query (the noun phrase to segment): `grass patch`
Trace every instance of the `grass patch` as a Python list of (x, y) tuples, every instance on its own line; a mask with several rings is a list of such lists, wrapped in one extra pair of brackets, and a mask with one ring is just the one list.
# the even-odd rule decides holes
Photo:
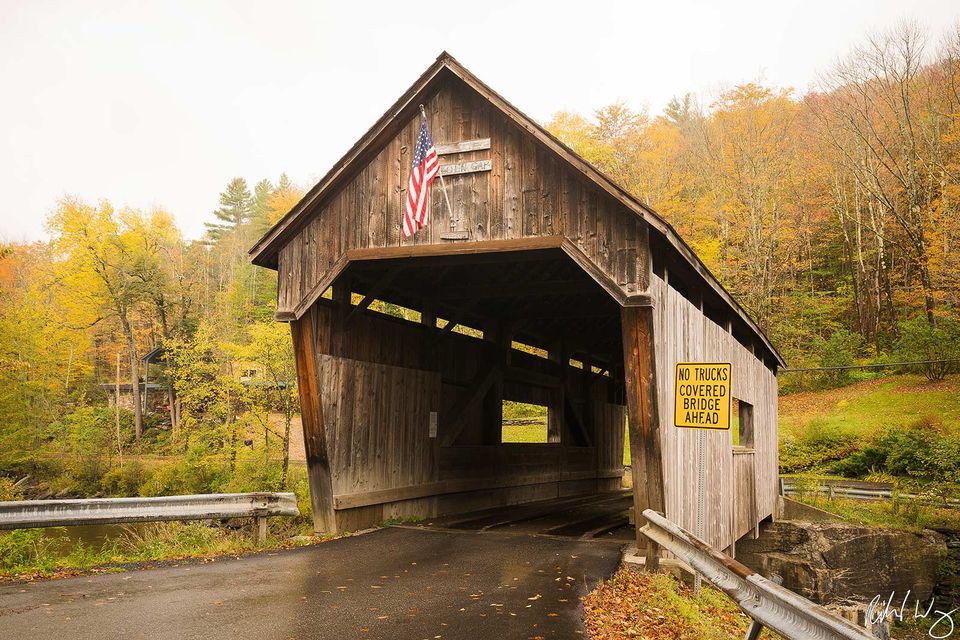
[(793, 499), (830, 512), (852, 523), (880, 527), (884, 527), (916, 532), (927, 529), (960, 531), (960, 510), (939, 507), (914, 500), (895, 498), (889, 500), (867, 501), (842, 498), (830, 498), (826, 496), (798, 495)]
[(504, 443), (545, 443), (547, 426), (545, 421), (544, 423), (516, 425), (503, 425), (501, 440)]
[(305, 531), (293, 536), (292, 531), (273, 520), (271, 529), (279, 531), (281, 535), (269, 535), (264, 545), (257, 545), (252, 527), (227, 528), (198, 522), (188, 523), (168, 522), (152, 523), (138, 527), (123, 527), (119, 535), (105, 539), (101, 544), (94, 545), (71, 539), (65, 528), (47, 529), (23, 529), (0, 534), (0, 580), (20, 580), (61, 575), (72, 575), (93, 570), (106, 571), (123, 570), (119, 565), (243, 554), (263, 550), (300, 546), (323, 540)]
[(811, 426), (858, 435), (867, 435), (915, 422), (932, 414), (949, 430), (960, 431), (960, 378), (954, 376), (932, 384), (921, 375), (893, 375), (879, 379), (866, 381), (831, 390), (798, 393), (781, 396), (779, 404), (779, 428), (782, 436), (798, 436), (804, 434)]
[(835, 473), (849, 477), (885, 476), (889, 480), (908, 479), (912, 482), (950, 484), (960, 481), (960, 390), (960, 379), (955, 377), (933, 383), (918, 375), (892, 375), (885, 378), (861, 382), (837, 389), (788, 395), (780, 399), (779, 426), (781, 472)]
[[(700, 640), (725, 640), (743, 637), (751, 621), (727, 596), (705, 585), (696, 598), (690, 588), (667, 573), (649, 574), (625, 567), (587, 596), (584, 601), (584, 615), (589, 637), (594, 640), (618, 640), (632, 638), (659, 640), (686, 638)], [(777, 638), (781, 637), (765, 629), (760, 638)]]

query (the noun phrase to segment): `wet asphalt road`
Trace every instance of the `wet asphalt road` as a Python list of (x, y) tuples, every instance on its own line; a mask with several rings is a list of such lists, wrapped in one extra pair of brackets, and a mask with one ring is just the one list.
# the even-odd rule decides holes
[(182, 639), (194, 638), (307, 639), (468, 639), (583, 638), (580, 597), (617, 569), (621, 546), (612, 542), (584, 541), (518, 534), (461, 532), (396, 527), (309, 547), (206, 563), (34, 583), (0, 585), (0, 639), (84, 640), (117, 638)]

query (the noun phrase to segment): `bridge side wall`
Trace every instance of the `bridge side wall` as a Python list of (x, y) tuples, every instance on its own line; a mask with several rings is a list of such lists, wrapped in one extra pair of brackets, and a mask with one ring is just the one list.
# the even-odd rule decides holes
[[(490, 342), (367, 311), (354, 317), (347, 331), (335, 303), (324, 299), (292, 324), (295, 332), (307, 327), (313, 336), (313, 353), (297, 347), (298, 367), (303, 359), (312, 358), (314, 365), (300, 370), (314, 378), (306, 387), (319, 396), (319, 411), (303, 417), (316, 529), (340, 532), (365, 528), (390, 518), (427, 517), (533, 500), (617, 489), (622, 475), (624, 406), (612, 403), (609, 377), (568, 367), (564, 383), (556, 363), (514, 350), (509, 374), (496, 363), (497, 346)], [(557, 388), (542, 381), (553, 376), (563, 388), (589, 431), (589, 442), (577, 442), (568, 425), (560, 433), (560, 442), (537, 444), (500, 444), (502, 398), (548, 405), (554, 414), (559, 410)], [(477, 380), (493, 361), (498, 384), (491, 384), (481, 399), (464, 407), (463, 396), (475, 392)], [(515, 379), (520, 369), (536, 374), (537, 385)], [(311, 449), (325, 451), (326, 461), (311, 458)], [(431, 413), (436, 413), (436, 435), (431, 437)], [(459, 431), (453, 442), (447, 442), (452, 430)]]

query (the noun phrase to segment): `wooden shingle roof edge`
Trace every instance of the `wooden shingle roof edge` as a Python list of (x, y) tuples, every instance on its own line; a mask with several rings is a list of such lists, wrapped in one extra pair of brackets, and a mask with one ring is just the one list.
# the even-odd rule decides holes
[(341, 181), (349, 178), (355, 164), (379, 149), (378, 141), (387, 141), (405, 112), (412, 112), (444, 72), (451, 73), (489, 102), (514, 123), (564, 160), (574, 169), (622, 204), (642, 217), (651, 229), (662, 235), (668, 244), (741, 319), (760, 340), (781, 367), (786, 367), (786, 362), (752, 318), (723, 286), (672, 226), (651, 208), (634, 197), (569, 147), (489, 87), (444, 50), (436, 60), (304, 197), (280, 220), (259, 239), (249, 251), (253, 264), (276, 270), (278, 253), (285, 240), (300, 228), (306, 213), (335, 190)]

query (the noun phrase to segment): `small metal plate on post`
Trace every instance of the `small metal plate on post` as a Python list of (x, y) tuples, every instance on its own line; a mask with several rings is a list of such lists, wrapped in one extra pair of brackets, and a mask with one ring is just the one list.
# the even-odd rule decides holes
[(438, 413), (432, 410), (429, 415), (429, 438), (436, 438), (438, 431)]
[(453, 231), (451, 232), (444, 232), (440, 234), (441, 240), (466, 240), (470, 237), (467, 231)]

